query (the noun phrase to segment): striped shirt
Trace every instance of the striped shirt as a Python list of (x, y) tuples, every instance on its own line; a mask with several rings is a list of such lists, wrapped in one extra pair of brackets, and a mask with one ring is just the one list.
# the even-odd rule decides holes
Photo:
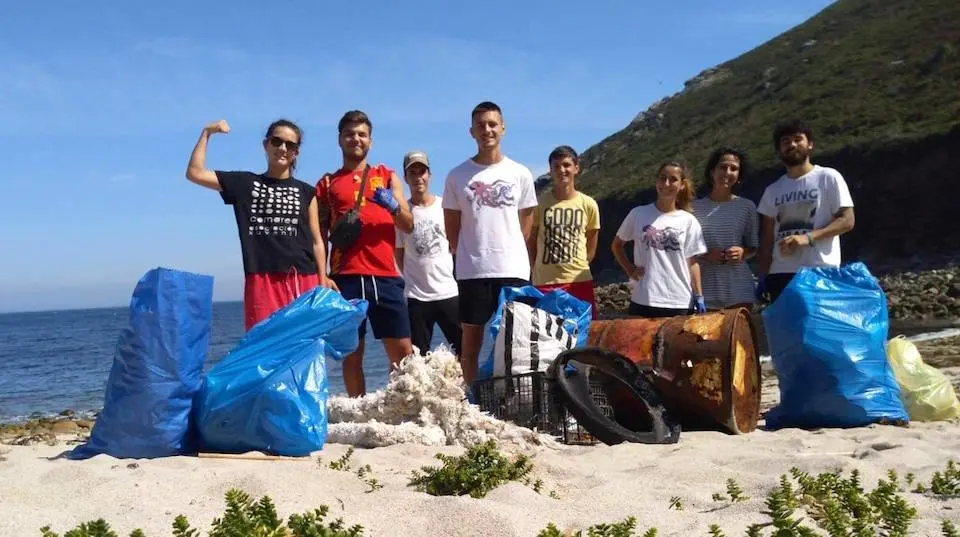
[[(758, 216), (756, 206), (751, 200), (735, 196), (732, 200), (725, 202), (716, 202), (707, 197), (693, 200), (694, 214), (700, 223), (708, 251), (718, 249), (725, 250), (733, 246), (752, 248), (758, 248)], [(754, 299), (754, 277), (749, 267), (745, 262), (726, 264), (717, 264), (706, 262), (700, 262), (700, 269), (704, 298), (708, 308), (721, 308), (743, 303), (752, 303)]]

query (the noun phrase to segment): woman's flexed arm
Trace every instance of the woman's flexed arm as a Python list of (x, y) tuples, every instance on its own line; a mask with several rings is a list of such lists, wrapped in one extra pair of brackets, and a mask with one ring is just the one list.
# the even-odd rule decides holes
[(185, 174), (187, 179), (196, 184), (218, 191), (222, 190), (216, 175), (214, 171), (206, 168), (206, 151), (208, 139), (212, 134), (221, 133), (228, 133), (230, 128), (225, 120), (220, 120), (205, 126), (191, 154), (187, 169)]

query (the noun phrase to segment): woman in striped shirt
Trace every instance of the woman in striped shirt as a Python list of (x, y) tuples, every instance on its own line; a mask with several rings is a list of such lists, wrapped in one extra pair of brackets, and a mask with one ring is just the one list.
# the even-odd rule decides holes
[(703, 294), (708, 309), (740, 307), (752, 308), (755, 288), (753, 275), (746, 261), (755, 254), (758, 244), (758, 218), (756, 205), (748, 199), (737, 196), (732, 192), (743, 176), (746, 163), (745, 155), (736, 149), (718, 148), (710, 157), (704, 172), (710, 195), (694, 200), (693, 211), (701, 226), (708, 251), (699, 257)]

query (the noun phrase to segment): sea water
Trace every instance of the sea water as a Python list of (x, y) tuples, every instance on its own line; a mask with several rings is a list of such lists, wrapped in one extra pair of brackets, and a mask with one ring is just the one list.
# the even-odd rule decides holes
[[(32, 416), (55, 415), (67, 409), (82, 413), (102, 408), (107, 380), (113, 361), (119, 335), (129, 322), (128, 308), (96, 309), (0, 314), (0, 423), (20, 420)], [(241, 302), (214, 303), (209, 349), (205, 367), (206, 371), (223, 358), (243, 336), (243, 311)], [(381, 342), (374, 339), (368, 325), (364, 366), (368, 392), (383, 387), (388, 379), (388, 362)], [(345, 393), (340, 362), (328, 361), (329, 393)], [(434, 347), (445, 342), (441, 331), (436, 327), (432, 343)], [(482, 354), (490, 351), (486, 342)]]

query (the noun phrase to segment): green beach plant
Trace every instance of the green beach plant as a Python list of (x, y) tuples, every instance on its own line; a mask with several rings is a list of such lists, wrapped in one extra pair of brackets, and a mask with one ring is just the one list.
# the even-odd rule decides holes
[[(330, 522), (326, 520), (329, 510), (328, 506), (322, 504), (319, 508), (300, 514), (292, 514), (285, 525), (278, 516), (275, 506), (269, 496), (265, 496), (256, 502), (246, 493), (238, 489), (231, 489), (225, 493), (226, 510), (221, 516), (214, 519), (206, 537), (363, 537), (363, 527), (359, 525), (349, 526), (340, 518)], [(100, 519), (84, 523), (65, 533), (62, 537), (119, 537), (105, 520)], [(178, 515), (172, 525), (172, 537), (201, 537), (200, 531), (192, 527), (186, 517)], [(56, 533), (52, 532), (49, 526), (41, 527), (41, 537), (61, 537)], [(139, 528), (130, 533), (130, 537), (147, 537)]]
[[(936, 497), (945, 498), (960, 496), (960, 468), (955, 460), (951, 459), (946, 462), (945, 470), (941, 471), (935, 471), (929, 484), (922, 482), (917, 482), (912, 492), (920, 494), (929, 493)], [(908, 474), (907, 484), (913, 484), (914, 480), (912, 474)]]
[(732, 478), (727, 480), (726, 485), (727, 497), (720, 493), (714, 493), (712, 496), (712, 500), (718, 502), (728, 500), (735, 503), (745, 501), (750, 498), (744, 494), (742, 489), (738, 483)]
[[(359, 480), (369, 487), (364, 492), (371, 493), (384, 487), (373, 475), (373, 471), (368, 463), (358, 468), (355, 473)], [(337, 471), (350, 471), (352, 467), (350, 462), (355, 451), (351, 445), (341, 457), (334, 461), (328, 463), (327, 467)], [(325, 467), (322, 458), (318, 457), (317, 462), (321, 469)]]
[[(581, 529), (575, 533), (567, 532), (562, 532), (555, 524), (551, 523), (545, 528), (538, 533), (537, 537), (635, 537), (634, 531), (637, 524), (635, 517), (629, 517), (621, 521), (607, 524), (596, 524), (586, 529), (586, 536)], [(657, 528), (650, 528), (643, 535), (643, 537), (657, 537)]]
[(443, 463), (441, 467), (422, 467), (420, 471), (414, 470), (408, 484), (417, 490), (435, 496), (458, 495), (468, 495), (474, 498), (481, 498), (498, 486), (509, 481), (528, 482), (525, 478), (531, 473), (533, 466), (528, 456), (520, 454), (511, 461), (497, 450), (496, 443), (492, 440), (480, 444), (472, 445), (462, 456), (450, 456), (439, 453), (434, 456)]
[[(891, 470), (871, 491), (864, 488), (859, 472), (855, 469), (845, 476), (842, 471), (825, 472), (814, 476), (795, 467), (779, 477), (779, 484), (767, 493), (762, 512), (769, 520), (751, 525), (744, 534), (749, 537), (907, 537), (918, 516), (917, 510), (902, 496), (898, 474)], [(349, 526), (340, 518), (328, 522), (329, 508), (325, 505), (302, 514), (291, 514), (285, 524), (268, 495), (256, 501), (238, 488), (226, 492), (226, 511), (212, 521), (207, 537), (362, 537), (365, 529), (360, 525)], [(423, 467), (423, 474), (415, 471), (410, 485), (434, 495), (468, 495), (479, 498), (506, 481), (527, 481), (533, 465), (523, 454), (511, 460), (497, 451), (493, 441), (473, 446), (458, 458), (437, 454), (444, 463), (440, 468)], [(595, 524), (583, 530), (565, 532), (551, 522), (536, 537), (634, 537), (637, 524), (635, 516), (616, 522)], [(934, 472), (929, 490), (935, 495), (954, 498), (960, 475), (956, 463), (951, 459), (944, 472)], [(81, 523), (62, 537), (119, 537), (104, 519)], [(201, 537), (201, 531), (192, 527), (182, 514), (172, 522), (172, 537)], [(960, 537), (955, 522), (945, 519), (940, 522), (941, 537)], [(739, 486), (731, 480), (727, 484), (727, 494), (738, 502), (747, 500)], [(710, 524), (706, 532), (713, 537), (725, 536), (719, 524)], [(47, 525), (40, 529), (41, 537), (61, 537)], [(671, 497), (670, 508), (680, 510), (680, 497)], [(366, 464), (357, 471), (359, 477), (364, 478), (370, 470)], [(642, 537), (657, 537), (657, 528), (649, 528)], [(138, 529), (130, 533), (130, 537), (147, 537)]]
[[(918, 515), (917, 511), (902, 495), (898, 475), (894, 470), (887, 471), (887, 479), (880, 479), (873, 490), (868, 491), (863, 487), (859, 472), (853, 469), (846, 477), (839, 471), (821, 473), (813, 476), (796, 468), (791, 468), (789, 474), (780, 475), (779, 484), (767, 493), (762, 513), (769, 518), (766, 522), (750, 525), (744, 534), (748, 537), (816, 537), (825, 535), (829, 537), (906, 537)], [(637, 522), (631, 517), (622, 522), (611, 524), (599, 524), (588, 528), (587, 535), (631, 536)], [(933, 481), (939, 491), (949, 493), (958, 479), (956, 463), (949, 461), (945, 472), (935, 472)], [(584, 533), (563, 533), (551, 522), (537, 537), (580, 536)], [(949, 520), (941, 520), (941, 537), (960, 537), (955, 523)], [(727, 492), (734, 501), (747, 501), (739, 486), (729, 479)], [(712, 537), (726, 536), (719, 524), (709, 524), (706, 533)], [(678, 510), (679, 497), (671, 497), (670, 508)], [(714, 493), (714, 499), (718, 501), (728, 499), (719, 493)], [(656, 528), (651, 528), (647, 534), (656, 535)], [(916, 478), (910, 475), (908, 481)]]

